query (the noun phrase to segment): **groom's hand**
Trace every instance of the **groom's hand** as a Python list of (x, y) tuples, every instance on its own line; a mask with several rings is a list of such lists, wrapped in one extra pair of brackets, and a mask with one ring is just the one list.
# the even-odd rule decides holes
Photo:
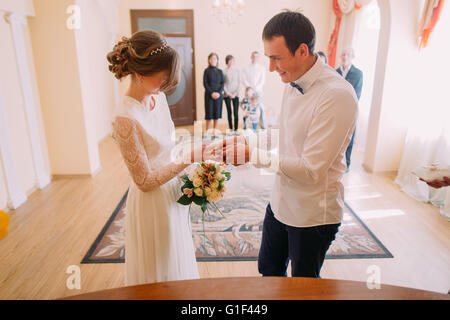
[(244, 137), (237, 136), (235, 137), (231, 137), (214, 143), (210, 143), (204, 150), (204, 158), (215, 161), (220, 162), (224, 162), (230, 164), (236, 165), (236, 166), (244, 164), (248, 162), (250, 157), (250, 152), (249, 147)]
[(220, 142), (212, 143), (206, 146), (203, 152), (204, 157), (203, 155), (204, 160), (210, 160), (218, 162), (222, 162), (223, 160), (223, 145), (221, 141)]
[(232, 144), (228, 144), (223, 147), (224, 162), (228, 164), (232, 164), (236, 166), (242, 165), (248, 162), (250, 157), (250, 152), (248, 144), (240, 143), (234, 143)]

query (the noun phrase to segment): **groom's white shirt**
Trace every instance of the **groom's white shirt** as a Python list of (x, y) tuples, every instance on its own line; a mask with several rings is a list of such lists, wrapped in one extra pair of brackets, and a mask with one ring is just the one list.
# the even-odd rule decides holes
[(321, 59), (317, 59), (313, 67), (301, 77), (295, 81), (304, 91), (304, 95), (289, 84), (285, 85), (280, 112), (278, 154), (270, 154), (265, 150), (251, 148), (251, 157), (250, 161), (258, 167), (269, 167), (276, 168), (275, 184), (271, 195), (270, 204), (276, 218), (284, 224), (297, 227), (308, 227), (312, 226), (339, 223), (342, 219), (344, 200), (344, 188), (341, 182), (346, 167), (344, 154), (352, 135), (357, 117), (357, 99), (353, 89), (349, 83), (332, 68), (324, 63)]

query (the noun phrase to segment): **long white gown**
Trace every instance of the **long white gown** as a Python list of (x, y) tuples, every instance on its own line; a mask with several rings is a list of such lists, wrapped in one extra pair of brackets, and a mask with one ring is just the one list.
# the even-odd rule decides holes
[[(160, 93), (141, 103), (130, 97), (124, 96), (114, 118), (113, 125), (113, 136), (118, 144), (132, 179), (129, 189), (126, 205), (126, 243), (125, 247), (126, 285), (132, 285), (166, 281), (192, 279), (199, 278), (189, 217), (188, 206), (179, 205), (176, 201), (181, 195), (181, 183), (177, 176), (182, 165), (171, 162), (171, 152), (175, 143), (175, 129), (164, 93)], [(155, 103), (152, 110), (152, 98)]]

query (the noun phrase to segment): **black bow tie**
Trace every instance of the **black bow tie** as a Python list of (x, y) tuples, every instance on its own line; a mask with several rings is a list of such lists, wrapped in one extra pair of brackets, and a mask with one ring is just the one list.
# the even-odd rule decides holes
[(303, 94), (304, 94), (304, 92), (302, 88), (297, 84), (294, 82), (290, 82), (290, 85), (298, 90)]

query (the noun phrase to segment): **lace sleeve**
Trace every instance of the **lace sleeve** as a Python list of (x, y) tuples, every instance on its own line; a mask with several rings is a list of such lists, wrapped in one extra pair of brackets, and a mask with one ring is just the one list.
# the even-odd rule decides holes
[(152, 170), (143, 143), (143, 139), (136, 122), (128, 118), (118, 116), (113, 124), (113, 136), (117, 143), (130, 174), (137, 187), (143, 192), (147, 192), (164, 184), (176, 176), (190, 164), (189, 161), (180, 161), (180, 163), (171, 163), (157, 170)]

